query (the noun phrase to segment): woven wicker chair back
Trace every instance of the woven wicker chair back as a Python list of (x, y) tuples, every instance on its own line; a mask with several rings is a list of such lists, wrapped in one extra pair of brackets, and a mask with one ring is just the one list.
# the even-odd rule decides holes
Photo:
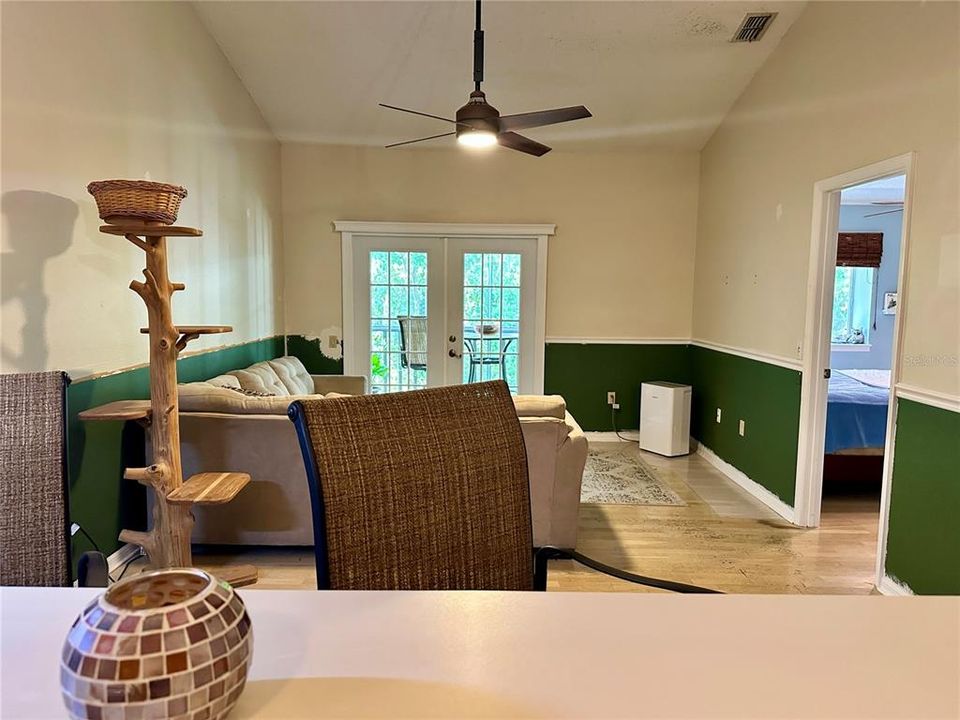
[(330, 589), (433, 590), (450, 589), (531, 590), (533, 582), (531, 513), (525, 448), (517, 414), (505, 382), (497, 381), (390, 394), (301, 401), (301, 408), (316, 467), (317, 493), (312, 493), (323, 506), (314, 510), (322, 525)]

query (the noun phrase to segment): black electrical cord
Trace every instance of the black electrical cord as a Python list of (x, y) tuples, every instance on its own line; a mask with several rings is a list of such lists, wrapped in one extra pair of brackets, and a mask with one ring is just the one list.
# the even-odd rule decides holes
[(139, 552), (128, 560), (124, 564), (120, 574), (116, 580), (113, 580), (113, 582), (119, 582), (124, 576), (127, 570), (133, 562), (141, 558), (143, 552)]
[(612, 404), (611, 407), (611, 424), (616, 435), (620, 440), (627, 442), (634, 442), (634, 440), (623, 436), (618, 429), (616, 425), (615, 416), (615, 410)]
[[(99, 546), (89, 533), (78, 523), (73, 523), (76, 525), (78, 532), (82, 533), (82, 534), (93, 547), (95, 551), (106, 557)], [(110, 582), (115, 582), (112, 576), (107, 572), (107, 577)]]
[(93, 547), (96, 551), (102, 554), (102, 550), (93, 538), (89, 534), (79, 523), (75, 523), (78, 529)]
[[(142, 557), (142, 550), (125, 562), (122, 568), (119, 576), (115, 579), (108, 573), (109, 582), (119, 582), (122, 578), (131, 564)], [(104, 554), (96, 542), (90, 535), (79, 523), (75, 523), (78, 529), (97, 552)]]

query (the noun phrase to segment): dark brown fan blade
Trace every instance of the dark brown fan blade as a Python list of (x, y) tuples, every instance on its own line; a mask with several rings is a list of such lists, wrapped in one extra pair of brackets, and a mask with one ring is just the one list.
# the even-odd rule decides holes
[(386, 145), (385, 148), (389, 148), (421, 142), (434, 139), (456, 135), (455, 131), (444, 133), (426, 137), (394, 143)]
[(592, 117), (592, 115), (586, 107), (582, 106), (571, 107), (502, 116), (499, 120), (499, 127), (501, 132), (525, 129)]
[(455, 124), (460, 124), (455, 120), (451, 119), (413, 110), (403, 108), (382, 103), (379, 103), (380, 106), (386, 108), (408, 113), (436, 119)]
[(538, 142), (513, 132), (502, 132), (497, 135), (498, 145), (539, 157), (549, 152), (551, 148)]

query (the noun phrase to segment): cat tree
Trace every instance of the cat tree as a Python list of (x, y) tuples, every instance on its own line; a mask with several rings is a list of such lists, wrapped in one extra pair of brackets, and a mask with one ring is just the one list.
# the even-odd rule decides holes
[[(193, 525), (192, 506), (196, 504), (223, 504), (231, 501), (250, 480), (249, 474), (233, 472), (207, 472), (194, 475), (184, 481), (181, 468), (176, 358), (189, 342), (203, 335), (230, 332), (231, 326), (174, 325), (170, 301), (173, 293), (185, 289), (184, 284), (171, 282), (168, 273), (167, 239), (177, 237), (201, 237), (201, 229), (173, 226), (180, 201), (187, 193), (182, 187), (143, 181), (112, 180), (92, 183), (87, 188), (96, 199), (101, 216), (108, 224), (99, 227), (101, 232), (125, 238), (145, 254), (144, 281), (134, 280), (129, 285), (144, 301), (148, 314), (148, 327), (140, 330), (149, 336), (150, 401), (121, 401), (80, 413), (83, 420), (135, 420), (149, 428), (153, 457), (150, 466), (125, 469), (124, 478), (137, 481), (151, 489), (154, 495), (152, 525), (146, 532), (123, 529), (119, 536), (120, 541), (138, 544), (148, 556), (151, 566), (158, 568), (192, 566), (190, 537)], [(215, 572), (233, 585), (248, 584), (257, 580), (257, 570), (252, 566), (238, 566)]]

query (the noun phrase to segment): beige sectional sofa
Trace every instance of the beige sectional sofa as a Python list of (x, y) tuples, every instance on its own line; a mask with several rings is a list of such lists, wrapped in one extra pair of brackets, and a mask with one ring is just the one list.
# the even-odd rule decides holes
[[(195, 507), (194, 543), (305, 546), (313, 545), (312, 520), (306, 477), (295, 430), (286, 413), (289, 404), (300, 397), (364, 394), (367, 382), (363, 377), (310, 375), (297, 358), (282, 357), (200, 382), (179, 385), (182, 460), (184, 477), (203, 471), (236, 471), (249, 473), (253, 480), (229, 505)], [(587, 441), (560, 396), (517, 396), (516, 403), (528, 456), (535, 544), (574, 548), (576, 541), (581, 480), (587, 452)]]

